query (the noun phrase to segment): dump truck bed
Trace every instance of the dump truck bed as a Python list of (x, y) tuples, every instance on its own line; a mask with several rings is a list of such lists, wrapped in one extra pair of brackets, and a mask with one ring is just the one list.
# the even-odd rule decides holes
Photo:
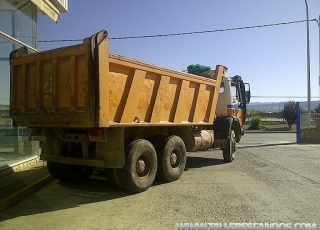
[(145, 125), (149, 126), (170, 125), (212, 125), (215, 117), (215, 112), (221, 80), (227, 68), (217, 65), (213, 79), (206, 78), (182, 72), (172, 70), (113, 54), (109, 54), (108, 47), (108, 40), (106, 31), (102, 31), (89, 38), (86, 38), (82, 44), (31, 54), (24, 54), (20, 49), (10, 54), (11, 74), (11, 84), (10, 115), (16, 124), (21, 126), (38, 127), (123, 127)]

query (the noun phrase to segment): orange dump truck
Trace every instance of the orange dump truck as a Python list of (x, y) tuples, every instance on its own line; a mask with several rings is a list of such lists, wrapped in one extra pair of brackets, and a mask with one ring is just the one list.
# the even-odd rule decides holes
[(107, 31), (102, 31), (88, 38), (81, 44), (32, 54), (28, 54), (26, 48), (21, 48), (11, 53), (10, 57), (11, 71), (11, 84), (10, 115), (16, 125), (29, 127), (30, 136), (45, 136), (40, 158), (47, 161), (48, 170), (54, 178), (64, 181), (79, 182), (88, 179), (94, 171), (104, 171), (110, 183), (132, 192), (142, 192), (150, 187), (156, 177), (165, 181), (176, 181), (183, 173), (186, 163), (186, 152), (216, 148), (222, 149), (224, 160), (229, 163), (235, 158), (236, 143), (240, 141), (243, 130), (242, 126), (245, 118), (246, 106), (250, 97), (250, 91), (245, 91), (245, 85), (240, 76), (225, 78), (226, 67), (219, 65), (211, 72), (212, 78), (204, 77), (168, 69), (109, 53)]

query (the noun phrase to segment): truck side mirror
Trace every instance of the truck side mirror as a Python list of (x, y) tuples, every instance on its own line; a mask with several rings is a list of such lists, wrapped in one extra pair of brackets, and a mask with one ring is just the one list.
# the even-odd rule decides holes
[(245, 91), (245, 96), (247, 105), (249, 102), (250, 104), (251, 92), (250, 91)]

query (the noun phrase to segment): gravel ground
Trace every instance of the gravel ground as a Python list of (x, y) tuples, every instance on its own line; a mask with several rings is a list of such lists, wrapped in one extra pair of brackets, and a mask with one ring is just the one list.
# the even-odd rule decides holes
[(244, 137), (237, 151), (238, 155), (235, 162), (227, 164), (223, 162), (221, 150), (188, 153), (187, 167), (181, 178), (177, 181), (170, 183), (155, 182), (153, 186), (145, 192), (138, 194), (132, 194), (110, 187), (106, 179), (97, 173), (85, 184), (70, 184), (53, 181), (34, 194), (26, 198), (19, 203), (1, 212), (0, 217), (0, 229), (138, 229), (176, 229), (176, 223), (190, 223), (209, 222), (222, 223), (237, 222), (316, 223), (320, 224), (320, 206), (319, 202), (320, 186), (320, 164), (319, 145), (298, 145), (294, 143), (295, 133), (248, 133)]

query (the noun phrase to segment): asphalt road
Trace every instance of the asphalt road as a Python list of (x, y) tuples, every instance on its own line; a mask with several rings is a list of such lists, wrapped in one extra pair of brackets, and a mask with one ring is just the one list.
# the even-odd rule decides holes
[(234, 222), (317, 223), (320, 227), (320, 145), (295, 145), (295, 133), (247, 133), (238, 147), (236, 160), (232, 163), (227, 164), (223, 162), (221, 150), (188, 153), (187, 169), (178, 181), (170, 183), (157, 182), (146, 192), (134, 195), (111, 187), (103, 177), (97, 174), (84, 184), (68, 184), (54, 180), (40, 190), (0, 213), (0, 229), (128, 229), (176, 229), (176, 223), (187, 223), (205, 222), (226, 223)]

